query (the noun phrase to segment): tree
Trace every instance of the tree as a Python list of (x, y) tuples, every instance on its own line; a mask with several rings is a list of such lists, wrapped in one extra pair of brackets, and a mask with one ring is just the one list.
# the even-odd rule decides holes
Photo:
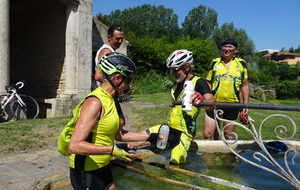
[(170, 54), (174, 51), (178, 49), (186, 49), (193, 52), (194, 63), (195, 67), (194, 69), (194, 73), (202, 76), (206, 76), (208, 70), (212, 59), (214, 58), (214, 53), (217, 51), (213, 45), (213, 41), (208, 39), (206, 40), (195, 39), (185, 38), (175, 43), (167, 43), (165, 38), (155, 39), (149, 36), (143, 36), (145, 37), (136, 36), (133, 32), (129, 32), (131, 33), (126, 34), (126, 38), (130, 41), (131, 45), (128, 50), (128, 55), (135, 63), (138, 69), (138, 74), (143, 74), (147, 73), (151, 71), (155, 71), (156, 73), (165, 74), (168, 70), (166, 66), (166, 60)]
[(227, 39), (233, 39), (237, 41), (239, 49), (237, 56), (243, 58), (248, 63), (255, 63), (259, 60), (255, 54), (255, 47), (253, 42), (248, 36), (245, 30), (243, 29), (237, 29), (235, 28), (233, 23), (225, 23), (219, 28), (215, 30), (212, 37), (218, 47), (221, 43)]
[(108, 25), (117, 24), (121, 25), (126, 32), (132, 31), (138, 36), (144, 36), (148, 35), (154, 38), (159, 38), (166, 37), (168, 42), (173, 42), (178, 39), (180, 34), (180, 30), (178, 24), (178, 15), (173, 13), (173, 9), (168, 9), (161, 5), (159, 6), (152, 6), (149, 4), (146, 4), (132, 8), (126, 9), (122, 11), (119, 10), (113, 11), (108, 15), (103, 16), (106, 21)]
[(291, 53), (295, 53), (295, 51), (293, 47), (292, 47), (290, 48), (289, 49), (290, 54)]
[(96, 16), (96, 18), (104, 24), (107, 25), (107, 23), (106, 19), (105, 19), (103, 14), (102, 13), (98, 13)]
[(298, 53), (300, 52), (300, 47), (299, 45), (297, 49), (295, 49), (295, 52)]
[(182, 39), (176, 43), (175, 43), (173, 47), (173, 51), (176, 49), (186, 49), (193, 52), (194, 66), (194, 74), (195, 74), (204, 78), (206, 77), (208, 71), (209, 71), (211, 64), (211, 62), (213, 59), (217, 50), (215, 46), (214, 47), (214, 42), (210, 39), (203, 40), (199, 38), (191, 39), (189, 37), (185, 37), (187, 38)]
[(219, 26), (218, 25), (217, 19), (218, 15), (216, 11), (210, 8), (206, 8), (206, 6), (201, 5), (197, 7), (192, 9), (185, 18), (185, 19), (182, 25), (182, 30), (184, 35), (186, 36), (190, 36), (191, 39), (195, 38), (206, 39), (210, 37), (215, 29)]

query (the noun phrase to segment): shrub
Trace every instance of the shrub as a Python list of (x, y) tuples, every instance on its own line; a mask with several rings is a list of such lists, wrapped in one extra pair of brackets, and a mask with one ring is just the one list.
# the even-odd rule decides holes
[(276, 98), (276, 93), (274, 89), (266, 89), (268, 90), (264, 90), (264, 94), (266, 95), (266, 99), (271, 100), (275, 100)]
[(254, 93), (254, 98), (259, 100), (262, 101), (266, 101), (266, 96), (262, 88), (258, 87), (259, 88), (255, 88)]
[(298, 81), (288, 81), (286, 80), (281, 83), (276, 85), (276, 90), (278, 99), (284, 99), (282, 100), (291, 99), (299, 98), (300, 91), (299, 89), (300, 85)]
[(169, 92), (174, 82), (172, 81), (174, 80), (171, 74), (169, 73), (165, 75), (159, 74), (155, 71), (152, 70), (145, 75), (141, 75), (136, 77), (133, 82), (133, 89), (135, 94), (151, 94), (156, 93)]

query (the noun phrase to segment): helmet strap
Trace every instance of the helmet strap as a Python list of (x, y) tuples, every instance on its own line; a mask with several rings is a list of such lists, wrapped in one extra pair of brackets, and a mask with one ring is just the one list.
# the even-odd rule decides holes
[(113, 88), (114, 88), (115, 92), (115, 96), (118, 96), (118, 87), (124, 82), (125, 78), (126, 77), (122, 77), (122, 78), (119, 84), (117, 85), (116, 85), (111, 81), (106, 73), (104, 73), (105, 76)]
[(186, 76), (185, 77), (183, 80), (184, 82), (188, 76), (188, 75), (190, 71), (190, 69), (188, 70), (185, 69), (184, 64), (182, 68), (182, 69)]

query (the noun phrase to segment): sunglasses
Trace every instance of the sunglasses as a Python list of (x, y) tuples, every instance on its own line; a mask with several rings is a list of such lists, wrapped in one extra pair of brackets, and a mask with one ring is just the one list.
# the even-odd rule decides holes
[(176, 67), (178, 68), (170, 68), (170, 71), (175, 72), (176, 72), (182, 69), (181, 67)]
[(221, 49), (227, 49), (225, 48), (230, 49), (235, 49), (235, 46), (229, 45), (225, 45), (221, 47), (223, 48)]
[(119, 26), (114, 29), (117, 30), (121, 32), (124, 30)]

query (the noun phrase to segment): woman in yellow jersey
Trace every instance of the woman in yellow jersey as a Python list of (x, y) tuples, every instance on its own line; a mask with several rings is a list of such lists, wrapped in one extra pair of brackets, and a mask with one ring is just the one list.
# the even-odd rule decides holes
[(104, 75), (104, 80), (100, 87), (91, 92), (86, 98), (80, 109), (80, 113), (73, 133), (69, 144), (70, 162), (70, 177), (72, 186), (76, 190), (88, 190), (116, 189), (110, 166), (111, 155), (123, 161), (133, 161), (137, 155), (128, 153), (124, 150), (120, 149), (114, 145), (114, 140), (123, 141), (144, 141), (150, 137), (147, 134), (135, 133), (123, 130), (119, 125), (119, 116), (115, 104), (114, 97), (123, 94), (125, 89), (128, 88), (136, 70), (134, 63), (123, 54), (113, 52), (102, 56), (100, 65)]
[[(242, 59), (235, 57), (235, 55), (238, 51), (238, 45), (236, 41), (232, 39), (228, 39), (221, 44), (222, 58), (217, 58), (212, 61), (211, 68), (208, 74), (206, 79), (212, 91), (217, 102), (223, 102), (248, 103), (250, 90), (248, 80), (248, 73), (245, 61)], [(216, 130), (216, 124), (214, 118), (214, 111), (207, 111), (206, 113), (204, 127), (203, 139), (211, 139), (214, 135), (214, 139), (217, 140), (218, 138), (218, 134)], [(233, 121), (236, 120), (240, 111), (239, 109), (225, 108), (227, 109), (222, 109), (224, 113), (223, 112), (222, 118)], [(230, 139), (228, 135), (232, 132), (235, 132), (235, 126), (231, 125), (224, 129), (224, 134), (226, 139)], [(248, 113), (248, 109), (243, 109), (242, 111), (243, 115)], [(229, 123), (228, 122), (224, 122), (224, 126)]]

